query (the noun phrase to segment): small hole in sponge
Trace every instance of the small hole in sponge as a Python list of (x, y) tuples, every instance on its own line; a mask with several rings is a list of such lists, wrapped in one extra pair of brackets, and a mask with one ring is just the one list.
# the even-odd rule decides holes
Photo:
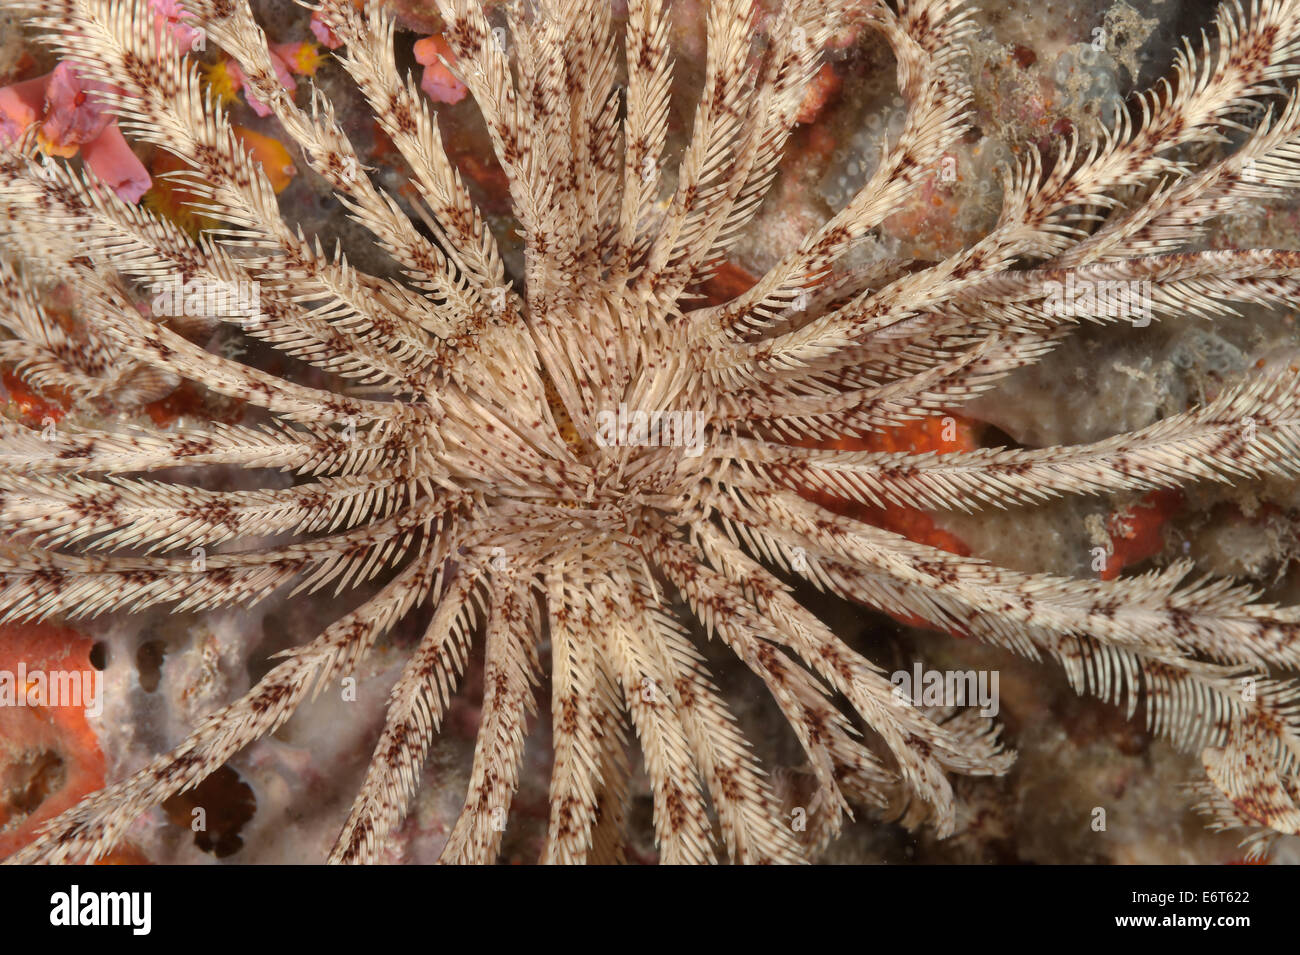
[(161, 805), (169, 820), (174, 824), (194, 831), (196, 847), (221, 859), (233, 854), (243, 847), (240, 831), (256, 812), (256, 799), (252, 789), (229, 765), (223, 765), (192, 789), (167, 800)]
[(63, 788), (67, 773), (64, 761), (59, 754), (51, 750), (37, 750), (24, 753), (22, 757), (9, 766), (3, 777), (3, 790), (0, 794), (0, 798), (8, 809), (18, 816), (31, 815), (50, 795)]
[(136, 654), (136, 661), (140, 685), (148, 694), (156, 691), (161, 679), (161, 669), (166, 651), (166, 644), (160, 640), (153, 640), (142, 643), (138, 648)]

